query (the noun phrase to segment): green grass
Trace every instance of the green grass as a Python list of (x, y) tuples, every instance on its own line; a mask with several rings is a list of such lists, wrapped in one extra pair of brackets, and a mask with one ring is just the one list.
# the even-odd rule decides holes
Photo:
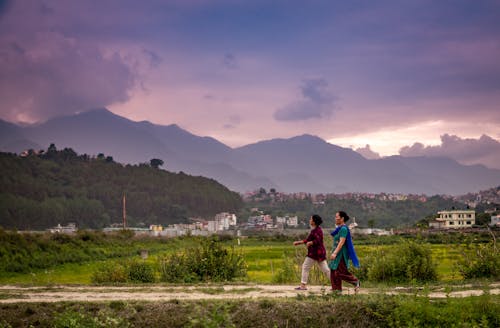
[[(500, 323), (500, 296), (487, 294), (477, 297), (432, 300), (426, 297), (415, 297), (411, 295), (375, 295), (333, 296), (329, 294), (322, 296), (300, 296), (293, 298), (247, 300), (209, 300), (191, 301), (175, 300), (167, 302), (116, 301), (108, 302), (55, 302), (5, 304), (0, 307), (0, 327), (188, 327), (355, 327), (369, 328), (374, 327), (498, 327)], [(218, 293), (218, 289), (210, 292)]]
[[(225, 241), (224, 244), (229, 247), (234, 247), (237, 251), (241, 251), (244, 256), (247, 266), (248, 277), (243, 281), (267, 284), (273, 282), (273, 277), (279, 270), (283, 262), (284, 254), (298, 254), (299, 258), (306, 255), (306, 248), (302, 246), (293, 246), (291, 241), (262, 241), (255, 238), (240, 239), (240, 245), (234, 240)], [(96, 261), (92, 262), (64, 264), (44, 270), (38, 270), (25, 274), (3, 274), (0, 278), (0, 284), (21, 284), (40, 285), (63, 284), (90, 284), (92, 274), (103, 261)], [(439, 280), (443, 282), (450, 282), (462, 280), (461, 276), (453, 265), (461, 256), (457, 245), (429, 244), (436, 264)], [(150, 243), (140, 246), (146, 249), (150, 249), (150, 256), (146, 261), (155, 265), (162, 256), (183, 250), (193, 245), (197, 241), (189, 238), (177, 238), (164, 243)], [(378, 251), (382, 251), (398, 246), (398, 244), (391, 245), (357, 245), (356, 249), (362, 265), (364, 258), (368, 258)], [(107, 261), (121, 261), (129, 259), (141, 259), (136, 251), (132, 257), (113, 259)], [(324, 238), (328, 253), (331, 238), (329, 236)]]

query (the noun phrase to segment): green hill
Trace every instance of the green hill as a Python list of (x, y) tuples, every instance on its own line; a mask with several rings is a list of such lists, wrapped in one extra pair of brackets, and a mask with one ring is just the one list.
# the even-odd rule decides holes
[(153, 167), (149, 164), (127, 165), (115, 163), (111, 157), (100, 154), (95, 158), (85, 155), (79, 155), (69, 148), (59, 151), (52, 145), (46, 153), (39, 155), (32, 153), (25, 157), (9, 153), (0, 153), (0, 226), (9, 229), (43, 229), (62, 223), (75, 222), (79, 228), (102, 228), (114, 222), (122, 222), (122, 197), (126, 193), (127, 222), (131, 225), (167, 224), (185, 222), (188, 217), (198, 216), (207, 218), (221, 211), (237, 212), (243, 205), (241, 197), (212, 179), (187, 175), (183, 173), (173, 173)]

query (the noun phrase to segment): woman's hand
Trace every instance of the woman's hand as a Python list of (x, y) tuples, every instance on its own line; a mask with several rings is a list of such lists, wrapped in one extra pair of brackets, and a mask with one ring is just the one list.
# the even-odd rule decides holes
[(294, 242), (293, 243), (294, 247), (295, 246), (299, 245), (303, 243), (302, 241), (296, 241)]
[(306, 243), (306, 246), (309, 247), (313, 245), (313, 241), (310, 241)]
[(330, 258), (331, 260), (335, 260), (335, 259), (337, 255), (337, 253), (333, 252), (335, 253), (332, 253)]

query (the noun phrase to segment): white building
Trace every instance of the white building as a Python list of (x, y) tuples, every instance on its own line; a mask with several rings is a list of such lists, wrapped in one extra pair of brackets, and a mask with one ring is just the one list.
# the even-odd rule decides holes
[(55, 227), (48, 229), (51, 233), (73, 233), (77, 231), (76, 224), (74, 223), (68, 223), (68, 225), (66, 226), (61, 226), (61, 224), (59, 224)]
[(276, 224), (284, 224), (282, 225), (286, 224), (287, 218), (288, 217), (278, 217), (277, 215), (276, 220)]
[(475, 210), (452, 210), (450, 211), (442, 211), (438, 212), (439, 217), (438, 217), (429, 223), (429, 227), (434, 228), (443, 228), (447, 229), (449, 228), (453, 229), (468, 228), (472, 227), (475, 223)]
[(287, 220), (287, 225), (293, 227), (297, 227), (298, 225), (298, 217), (296, 216), (292, 217), (288, 217)]
[(497, 216), (491, 216), (491, 221), (490, 226), (494, 227), (495, 226), (500, 226), (500, 215), (495, 215)]
[(292, 217), (286, 216), (282, 217), (276, 217), (276, 224), (286, 225), (290, 227), (297, 227), (298, 225), (298, 217), (296, 216)]
[(237, 222), (237, 218), (235, 214), (224, 212), (220, 213), (215, 215), (215, 221), (219, 222), (219, 226), (220, 224), (223, 228), (218, 230), (227, 230), (232, 226), (236, 226)]
[(208, 221), (207, 224), (207, 230), (210, 232), (215, 232), (219, 231), (219, 221)]

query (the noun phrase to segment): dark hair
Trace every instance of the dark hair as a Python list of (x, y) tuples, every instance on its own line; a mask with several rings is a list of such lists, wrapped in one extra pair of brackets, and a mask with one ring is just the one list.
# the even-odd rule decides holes
[(347, 222), (350, 218), (347, 214), (346, 212), (342, 211), (338, 211), (339, 216), (344, 219), (344, 222)]
[(321, 217), (319, 215), (315, 214), (313, 216), (312, 214), (312, 219), (316, 226), (317, 226), (321, 225), (323, 221)]

